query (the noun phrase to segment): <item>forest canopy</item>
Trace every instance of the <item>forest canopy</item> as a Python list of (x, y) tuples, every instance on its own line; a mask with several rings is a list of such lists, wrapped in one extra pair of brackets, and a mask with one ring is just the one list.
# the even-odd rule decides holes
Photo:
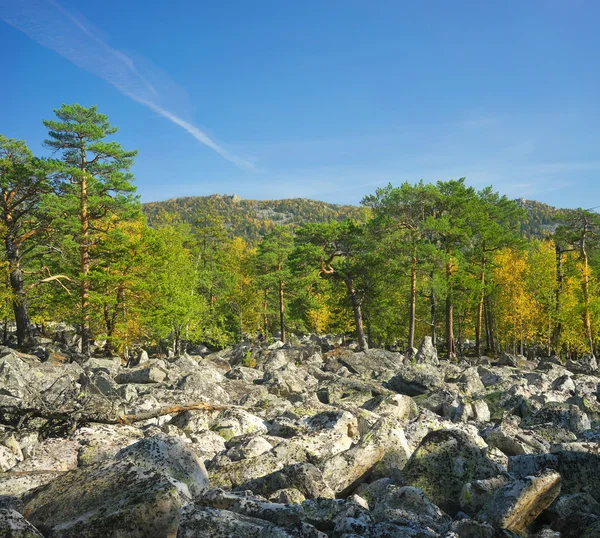
[(2, 237), (0, 305), (4, 344), (31, 345), (36, 334), (52, 333), (65, 324), (76, 329), (82, 353), (124, 354), (137, 345), (155, 345), (178, 355), (194, 344), (220, 348), (247, 337), (276, 337), (286, 341), (304, 333), (338, 333), (356, 339), (358, 348), (387, 347), (403, 350), (414, 348), (426, 334), (447, 355), (515, 353), (569, 355), (595, 352), (600, 328), (598, 214), (590, 210), (557, 210), (536, 202), (509, 199), (488, 187), (477, 191), (462, 178), (432, 184), (403, 182), (366, 193), (359, 208), (301, 199), (260, 202), (219, 195), (178, 199), (142, 205), (136, 196), (131, 167), (138, 152), (122, 148), (116, 140), (117, 130), (97, 108), (74, 104), (56, 109), (54, 118), (44, 121), (51, 158), (38, 158), (25, 142), (0, 135), (0, 233)]

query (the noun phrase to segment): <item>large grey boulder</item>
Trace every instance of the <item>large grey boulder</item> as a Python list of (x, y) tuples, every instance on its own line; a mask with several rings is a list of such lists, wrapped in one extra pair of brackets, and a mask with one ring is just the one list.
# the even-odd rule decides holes
[(264, 497), (268, 497), (280, 490), (286, 488), (293, 488), (302, 493), (304, 497), (309, 499), (316, 498), (334, 498), (334, 493), (329, 486), (324, 480), (321, 471), (311, 464), (307, 463), (299, 463), (286, 466), (282, 469), (261, 477), (245, 482), (238, 489), (249, 490)]
[(501, 470), (495, 463), (488, 459), (470, 436), (458, 430), (438, 430), (427, 434), (410, 458), (403, 470), (402, 475), (408, 483), (423, 490), (429, 499), (452, 517), (459, 511), (460, 507), (459, 503), (461, 491), (466, 483), (476, 480), (486, 479), (500, 474)]
[(432, 365), (428, 364), (420, 364), (414, 365), (405, 363), (387, 383), (387, 387), (401, 394), (412, 396), (416, 396), (437, 390), (443, 386), (443, 379), (439, 369)]
[(44, 538), (43, 535), (20, 514), (14, 510), (0, 508), (0, 538)]
[(449, 527), (451, 522), (451, 518), (429, 500), (425, 494), (421, 489), (410, 486), (406, 486), (402, 487), (393, 485), (389, 485), (383, 497), (376, 504), (372, 511), (372, 515), (375, 521), (395, 521), (405, 519), (412, 521), (441, 533), (445, 532)]
[(131, 538), (152, 538), (173, 536), (177, 530), (181, 507), (191, 502), (192, 498), (188, 488), (184, 483), (158, 471), (136, 465), (135, 461), (125, 458), (117, 462), (106, 462), (79, 469), (62, 475), (45, 486), (34, 491), (24, 498), (28, 520), (46, 536), (54, 538), (102, 538), (124, 536)]
[(419, 346), (418, 350), (416, 354), (415, 359), (418, 364), (430, 364), (435, 366), (439, 365), (438, 355), (431, 336), (424, 336)]
[(371, 474), (388, 453), (398, 450), (407, 450), (405, 437), (401, 428), (396, 422), (384, 420), (378, 423), (353, 446), (347, 450), (336, 455), (318, 464), (323, 473), (323, 477), (337, 495), (341, 496), (353, 490)]
[(167, 373), (161, 368), (153, 366), (139, 368), (125, 371), (116, 376), (115, 381), (120, 384), (124, 384), (131, 383), (136, 384), (161, 383), (167, 377)]
[(540, 454), (520, 455), (509, 458), (508, 471), (520, 479), (538, 473), (546, 469), (556, 470), (561, 476), (561, 490), (563, 494), (580, 493), (587, 493), (600, 503), (600, 455), (591, 453), (569, 451), (565, 450), (550, 454)]
[(587, 354), (575, 360), (567, 360), (566, 367), (571, 372), (578, 374), (593, 374), (597, 373), (598, 369), (598, 364), (595, 356)]
[(193, 498), (198, 498), (209, 486), (208, 475), (203, 463), (196, 455), (180, 438), (172, 437), (162, 434), (158, 434), (139, 441), (119, 451), (116, 456), (117, 461), (124, 460), (134, 462), (136, 466), (160, 473), (186, 484)]
[(490, 524), (495, 527), (507, 529), (516, 532), (520, 532), (526, 529), (538, 516), (544, 510), (550, 506), (560, 493), (560, 475), (553, 471), (547, 471), (537, 476), (529, 476), (509, 483), (497, 490), (477, 517), (479, 521)]
[(269, 538), (290, 538), (295, 537), (318, 538), (327, 538), (325, 534), (321, 533), (306, 523), (298, 523), (293, 529), (287, 529), (267, 521), (221, 509), (189, 505), (182, 510), (180, 523), (176, 538), (197, 538), (201, 536), (222, 537)]
[(211, 429), (226, 440), (226, 441), (237, 436), (250, 433), (259, 434), (268, 432), (268, 424), (261, 418), (242, 409), (237, 409), (233, 408), (221, 412), (212, 424)]
[(589, 418), (578, 406), (565, 403), (551, 402), (546, 404), (540, 409), (524, 419), (522, 423), (523, 427), (548, 424), (574, 432), (579, 432), (587, 430), (592, 426)]

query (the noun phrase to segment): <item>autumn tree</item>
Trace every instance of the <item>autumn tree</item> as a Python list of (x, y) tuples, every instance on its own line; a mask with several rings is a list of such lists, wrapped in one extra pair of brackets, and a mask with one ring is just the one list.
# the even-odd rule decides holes
[(521, 222), (525, 216), (523, 211), (516, 203), (505, 196), (501, 196), (489, 186), (477, 193), (477, 197), (472, 202), (472, 210), (469, 216), (469, 226), (472, 231), (470, 240), (469, 257), (476, 268), (479, 283), (475, 331), (475, 352), (477, 356), (481, 355), (484, 311), (486, 292), (486, 278), (488, 269), (493, 253), (501, 249), (517, 246), (520, 242), (519, 230)]
[(265, 290), (265, 295), (270, 290), (276, 290), (277, 295), (280, 333), (281, 341), (286, 343), (285, 302), (285, 298), (287, 294), (287, 288), (293, 278), (289, 265), (288, 260), (294, 244), (294, 235), (288, 227), (276, 226), (273, 231), (265, 235), (258, 245), (255, 260), (255, 265), (257, 272), (257, 280), (259, 287)]
[(318, 265), (321, 276), (331, 278), (344, 283), (354, 316), (354, 323), (359, 349), (368, 350), (368, 343), (365, 335), (361, 305), (362, 299), (361, 294), (357, 287), (357, 283), (365, 269), (361, 257), (365, 250), (364, 235), (364, 227), (350, 220), (339, 222), (332, 221), (328, 223), (307, 224), (297, 231), (298, 243), (312, 247), (304, 250), (304, 255), (311, 257)]
[(129, 170), (138, 151), (125, 151), (117, 141), (105, 141), (106, 138), (116, 133), (118, 128), (110, 125), (106, 115), (99, 113), (96, 106), (87, 108), (78, 104), (70, 105), (63, 104), (61, 108), (54, 110), (57, 119), (44, 121), (44, 125), (49, 129), (49, 136), (44, 145), (59, 154), (60, 158), (54, 169), (55, 176), (60, 180), (59, 190), (60, 200), (55, 209), (55, 214), (61, 221), (62, 231), (72, 236), (79, 252), (80, 309), (81, 341), (82, 352), (88, 355), (90, 348), (90, 271), (95, 247), (108, 231), (106, 219), (114, 215), (125, 216), (128, 212), (137, 210), (137, 200), (133, 195), (135, 188), (132, 183), (133, 177)]

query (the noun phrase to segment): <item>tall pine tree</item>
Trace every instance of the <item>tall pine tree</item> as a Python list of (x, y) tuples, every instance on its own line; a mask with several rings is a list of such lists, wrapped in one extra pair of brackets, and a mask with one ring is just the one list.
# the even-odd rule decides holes
[(72, 234), (79, 252), (80, 312), (78, 317), (81, 328), (82, 353), (90, 354), (90, 273), (94, 248), (108, 230), (105, 219), (113, 215), (123, 214), (137, 209), (137, 199), (134, 195), (133, 175), (129, 172), (138, 150), (126, 151), (115, 141), (105, 141), (107, 137), (116, 133), (119, 128), (111, 126), (106, 115), (99, 113), (96, 106), (87, 108), (78, 104), (64, 105), (54, 111), (58, 119), (44, 121), (44, 125), (49, 129), (49, 137), (45, 142), (46, 147), (56, 150), (61, 158), (56, 164), (55, 173), (60, 182), (61, 203), (57, 207), (57, 216), (62, 219), (65, 232)]

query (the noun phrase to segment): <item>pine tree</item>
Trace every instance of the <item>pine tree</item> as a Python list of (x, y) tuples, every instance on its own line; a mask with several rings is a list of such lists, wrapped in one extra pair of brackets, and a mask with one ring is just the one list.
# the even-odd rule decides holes
[(44, 125), (49, 129), (49, 137), (44, 144), (59, 153), (61, 160), (55, 164), (55, 175), (60, 181), (60, 203), (56, 208), (56, 214), (62, 221), (62, 230), (73, 237), (79, 252), (80, 316), (82, 352), (88, 355), (90, 348), (90, 274), (94, 248), (107, 232), (105, 219), (114, 215), (125, 216), (127, 212), (137, 211), (137, 198), (133, 195), (135, 188), (132, 183), (133, 175), (129, 172), (138, 151), (126, 151), (116, 141), (105, 141), (105, 138), (116, 133), (119, 128), (111, 126), (106, 115), (99, 113), (96, 106), (86, 108), (78, 104), (69, 105), (63, 104), (61, 108), (54, 111), (58, 119), (44, 121)]
[(294, 238), (290, 228), (278, 225), (272, 232), (268, 233), (258, 245), (255, 264), (259, 286), (264, 290), (277, 289), (277, 295), (281, 341), (286, 343), (285, 304), (285, 298), (292, 276), (288, 262), (293, 246)]
[[(34, 240), (49, 230), (50, 221), (40, 208), (43, 197), (52, 192), (52, 185), (48, 173), (47, 163), (34, 158), (24, 141), (10, 140), (0, 134), (0, 233), (4, 246), (9, 272), (9, 281), (12, 293), (11, 299), (17, 330), (17, 342), (21, 345), (31, 340), (32, 336), (30, 316), (27, 302), (23, 263), (24, 257), (35, 249)], [(46, 276), (45, 281), (59, 278)], [(42, 281), (38, 280), (33, 285)]]

